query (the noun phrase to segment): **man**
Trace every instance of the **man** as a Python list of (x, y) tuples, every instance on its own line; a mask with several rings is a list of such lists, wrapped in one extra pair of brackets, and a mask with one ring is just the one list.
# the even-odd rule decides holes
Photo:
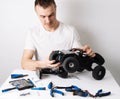
[[(95, 55), (90, 47), (86, 45), (85, 46), (81, 46), (80, 42), (80, 38), (77, 32), (74, 27), (70, 26), (71, 25), (66, 25), (56, 19), (56, 5), (54, 1), (55, 0), (35, 0), (35, 11), (37, 15), (41, 22), (41, 23), (39, 26), (35, 27), (30, 30), (26, 39), (26, 42), (24, 51), (21, 63), (22, 63), (22, 65), (23, 69), (34, 70), (35, 70), (38, 68), (42, 69), (47, 68), (56, 68), (60, 66), (60, 63), (53, 64), (55, 60), (50, 61), (49, 58), (50, 53), (54, 50), (67, 50), (73, 48), (79, 48), (85, 51), (89, 56), (94, 57)], [(33, 60), (33, 56), (35, 55), (36, 60)]]

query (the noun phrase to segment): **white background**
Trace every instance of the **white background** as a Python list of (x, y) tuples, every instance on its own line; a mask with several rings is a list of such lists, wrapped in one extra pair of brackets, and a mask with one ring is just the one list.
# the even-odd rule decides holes
[[(56, 0), (57, 6), (57, 18), (61, 21), (70, 24), (72, 24), (76, 27), (79, 32), (81, 36), (81, 41), (83, 45), (86, 44), (91, 46), (93, 50), (99, 53), (104, 57), (106, 61), (104, 65), (108, 70), (110, 70), (116, 80), (119, 84), (120, 86), (120, 53), (119, 55), (120, 47), (120, 0)], [(34, 0), (0, 0), (0, 85), (3, 83), (13, 70), (17, 68), (21, 68), (21, 59), (24, 46), (24, 42), (26, 34), (26, 30), (37, 23), (39, 23), (39, 21), (34, 11)]]

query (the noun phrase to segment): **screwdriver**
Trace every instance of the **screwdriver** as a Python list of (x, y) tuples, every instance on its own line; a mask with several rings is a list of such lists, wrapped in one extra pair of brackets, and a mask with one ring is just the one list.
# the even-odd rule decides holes
[(24, 77), (29, 75), (26, 74), (11, 74), (11, 77), (12, 79)]
[(3, 89), (2, 92), (6, 92), (14, 89), (16, 89), (18, 88), (15, 87), (11, 88)]

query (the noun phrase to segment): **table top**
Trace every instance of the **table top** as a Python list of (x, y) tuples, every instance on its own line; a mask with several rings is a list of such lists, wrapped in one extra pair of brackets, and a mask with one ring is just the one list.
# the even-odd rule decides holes
[[(0, 88), (0, 99), (6, 99), (12, 97), (16, 99), (23, 98), (27, 99), (31, 99), (36, 98), (36, 99), (43, 98), (53, 99), (54, 98), (50, 96), (50, 89), (47, 88), (48, 84), (51, 82), (53, 82), (53, 85), (56, 86), (62, 86), (66, 87), (68, 86), (75, 85), (82, 89), (83, 90), (87, 90), (93, 94), (95, 95), (96, 92), (100, 89), (102, 89), (104, 93), (105, 92), (111, 91), (111, 95), (103, 97), (101, 98), (104, 99), (118, 99), (116, 98), (120, 97), (120, 87), (115, 80), (110, 72), (107, 69), (105, 77), (101, 80), (96, 80), (92, 77), (92, 73), (88, 71), (79, 72), (75, 73), (71, 73), (68, 78), (64, 79), (59, 77), (56, 75), (48, 74), (50, 75), (43, 75), (42, 79), (39, 79), (35, 71), (32, 71), (20, 69), (16, 69), (10, 74), (28, 74), (28, 76), (22, 78), (27, 79), (31, 79), (36, 86), (37, 87), (46, 87), (46, 90), (33, 90), (29, 89), (21, 90), (22, 91), (17, 90), (17, 89), (2, 93), (1, 90), (12, 87), (14, 87), (8, 82), (13, 80), (15, 79), (11, 79), (10, 75), (2, 85)], [(92, 97), (88, 96), (87, 97), (77, 96), (73, 96), (72, 92), (67, 92), (63, 89), (58, 89), (62, 91), (63, 91), (65, 95), (63, 96), (60, 95), (56, 93), (54, 94), (56, 99), (64, 99), (68, 98), (73, 99), (83, 99), (87, 98), (88, 99), (92, 99)], [(20, 94), (24, 94), (25, 93), (29, 93), (28, 95), (24, 96), (20, 96)], [(21, 78), (16, 78), (19, 79)]]

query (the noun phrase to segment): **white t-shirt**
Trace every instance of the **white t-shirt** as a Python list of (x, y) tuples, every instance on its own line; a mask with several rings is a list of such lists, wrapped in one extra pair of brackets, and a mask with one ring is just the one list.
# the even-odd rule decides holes
[(35, 54), (36, 60), (42, 60), (48, 57), (49, 57), (50, 53), (54, 50), (67, 50), (73, 48), (79, 48), (81, 47), (80, 38), (79, 34), (78, 33), (75, 28), (69, 25), (66, 25), (62, 23), (60, 23), (58, 28), (53, 32), (46, 31), (41, 25), (30, 29), (28, 32), (26, 40), (25, 47), (24, 49), (28, 49), (35, 50)]

